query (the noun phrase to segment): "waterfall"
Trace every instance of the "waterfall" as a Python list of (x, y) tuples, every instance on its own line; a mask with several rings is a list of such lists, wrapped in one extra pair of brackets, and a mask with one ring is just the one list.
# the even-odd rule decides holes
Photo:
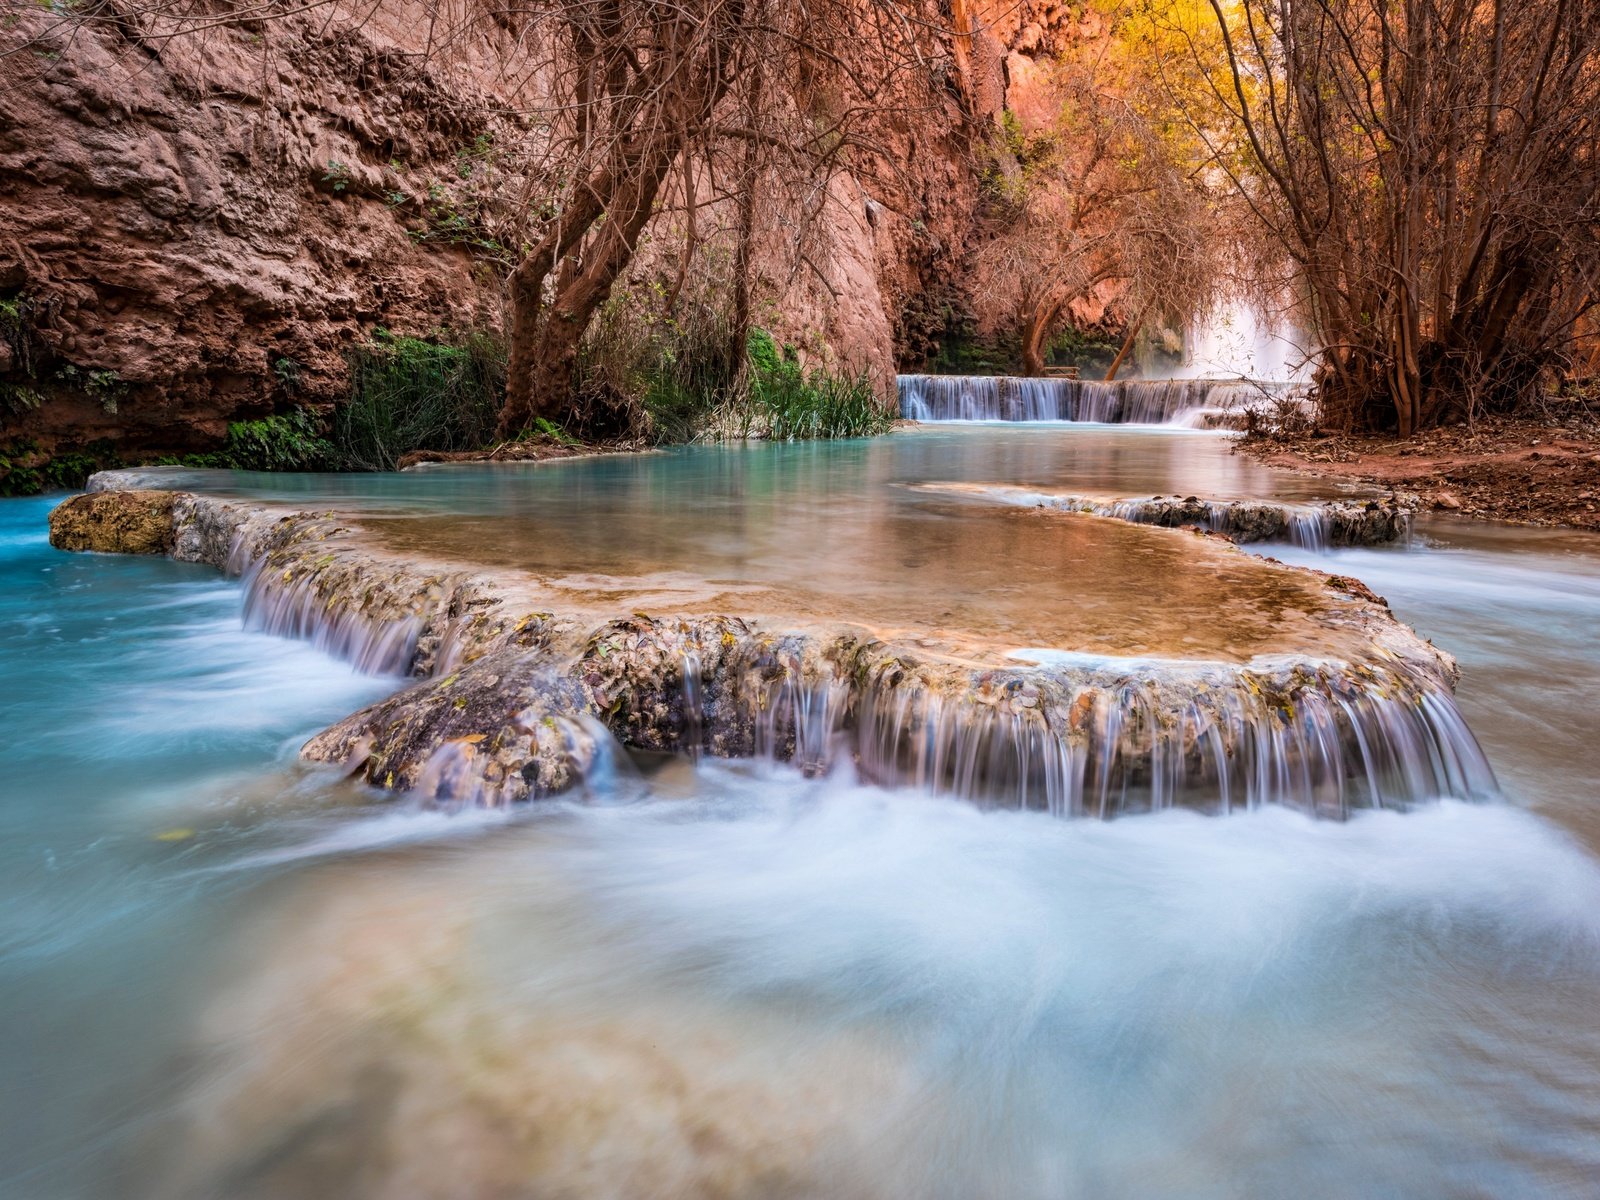
[[(1182, 807), (1219, 813), (1276, 804), (1335, 819), (1359, 808), (1401, 808), (1444, 797), (1487, 799), (1499, 791), (1492, 770), (1448, 693), (1432, 686), (1415, 693), (1397, 677), (1356, 682), (1331, 671), (1321, 685), (1303, 689), (1286, 708), (1241, 676), (1212, 682), (1207, 693), (1174, 709), (1169, 686), (1133, 674), (1109, 686), (1081, 689), (1064, 679), (1036, 675), (1011, 690), (1012, 705), (981, 694), (953, 695), (912, 688), (871, 684), (846, 700), (830, 678), (812, 695), (792, 681), (763, 716), (768, 723), (811, 731), (808, 746), (767, 742), (761, 749), (816, 772), (838, 757), (853, 758), (864, 777), (884, 785), (916, 787), (983, 803), (1072, 817), (1106, 818)], [(1066, 700), (1064, 725), (1047, 711)]]
[(908, 786), (978, 802), (1071, 817), (1105, 818), (1182, 807), (1218, 813), (1275, 804), (1338, 819), (1359, 808), (1402, 808), (1445, 797), (1485, 799), (1499, 794), (1493, 771), (1446, 688), (1399, 665), (1378, 669), (1305, 662), (1290, 671), (1287, 691), (1278, 663), (1236, 669), (1214, 664), (1120, 660), (1029, 650), (1036, 666), (966, 679), (906, 669), (891, 659), (863, 673), (785, 653), (761, 666), (718, 670), (696, 658), (679, 660), (684, 666), (682, 727), (697, 753), (717, 725), (746, 731), (723, 744), (723, 751), (790, 762), (813, 774), (850, 760), (866, 779), (885, 786)]
[[(216, 556), (245, 573), (245, 624), (310, 642), (370, 672), (416, 675), (426, 681), (319, 734), (305, 749), (310, 758), (368, 770), (368, 782), (416, 789), (425, 803), (496, 805), (552, 794), (580, 783), (599, 757), (602, 727), (629, 748), (788, 760), (811, 774), (850, 761), (868, 780), (1069, 817), (1109, 817), (1181, 806), (1217, 813), (1275, 803), (1334, 818), (1363, 807), (1401, 808), (1442, 797), (1485, 798), (1498, 792), (1492, 771), (1448, 692), (1448, 668), (1409, 635), (1382, 625), (1372, 655), (1358, 662), (1276, 654), (1237, 665), (1199, 660), (1118, 658), (1045, 649), (1018, 649), (1011, 663), (986, 667), (896, 644), (864, 630), (765, 632), (730, 617), (625, 618), (601, 627), (580, 642), (551, 645), (541, 618), (497, 619), (476, 610), (495, 601), (464, 576), (410, 575), (392, 562), (312, 536), (333, 527), (310, 522), (272, 525), (281, 547), (267, 552), (242, 534)], [(1331, 526), (1299, 531), (1301, 540), (1335, 537)]]
[(369, 616), (351, 596), (339, 596), (318, 573), (273, 570), (268, 553), (253, 557), (246, 538), (235, 536), (227, 558), (226, 571), (239, 574), (244, 582), (243, 625), (247, 629), (304, 640), (331, 656), (352, 663), (360, 673), (378, 675), (404, 675), (413, 670), (419, 642), (427, 623), (422, 613), (382, 617)]
[(1241, 410), (1275, 395), (1281, 389), (1235, 380), (1142, 380), (1114, 382), (1004, 376), (911, 375), (896, 377), (902, 417), (919, 421), (999, 421), (1022, 422), (1057, 421), (1139, 424), (1189, 424), (1201, 410)]
[[(1184, 340), (1184, 359), (1179, 375), (1194, 378), (1247, 378), (1259, 380), (1310, 382), (1314, 342), (1290, 320), (1270, 315), (1254, 303), (1235, 300), (1223, 303), (1189, 323)], [(1270, 307), (1279, 314), (1293, 310), (1293, 298), (1286, 296)]]

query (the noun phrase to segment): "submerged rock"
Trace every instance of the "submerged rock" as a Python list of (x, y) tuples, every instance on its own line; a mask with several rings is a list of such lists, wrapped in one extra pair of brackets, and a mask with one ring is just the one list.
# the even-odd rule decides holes
[(591, 720), (582, 719), (587, 700), (577, 685), (554, 670), (544, 655), (524, 650), (504, 653), (416, 686), (357, 713), (316, 736), (301, 751), (306, 759), (340, 766), (377, 786), (412, 792), (428, 803), (496, 807), (560, 792), (578, 783), (593, 767), (605, 732)]
[(1384, 639), (1372, 664), (1278, 656), (1246, 664), (1119, 659), (1036, 650), (1003, 669), (976, 667), (846, 628), (776, 634), (727, 618), (656, 620), (638, 617), (604, 626), (569, 659), (511, 646), (489, 647), (469, 667), (421, 684), (349, 718), (306, 745), (308, 759), (341, 764), (374, 785), (413, 791), (427, 803), (499, 805), (549, 794), (575, 783), (595, 762), (605, 730), (631, 748), (744, 757), (762, 754), (817, 771), (847, 757), (870, 779), (1067, 816), (1109, 816), (1181, 805), (1216, 811), (1276, 801), (1334, 817), (1354, 806), (1401, 806), (1438, 795), (1485, 795), (1494, 779), (1441, 682), (1449, 661), (1407, 660), (1404, 640)]
[(172, 550), (175, 539), (173, 512), (176, 493), (161, 491), (132, 490), (91, 492), (69, 498), (50, 512), (49, 523), (51, 544), (63, 550), (135, 554), (167, 554)]
[(1400, 494), (1364, 499), (1318, 501), (1297, 504), (1261, 501), (1229, 501), (1192, 496), (1180, 497), (1108, 498), (1047, 492), (1002, 485), (970, 484), (929, 484), (923, 489), (978, 497), (1010, 504), (1111, 518), (1141, 524), (1171, 528), (1194, 526), (1225, 535), (1238, 542), (1285, 541), (1308, 547), (1376, 545), (1394, 542), (1409, 535), (1411, 520), (1419, 504), (1416, 496)]

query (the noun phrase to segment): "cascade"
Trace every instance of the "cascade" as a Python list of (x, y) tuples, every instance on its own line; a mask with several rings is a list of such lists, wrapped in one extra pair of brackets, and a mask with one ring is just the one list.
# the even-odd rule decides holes
[(919, 421), (1060, 421), (1143, 424), (1189, 423), (1201, 410), (1239, 410), (1275, 396), (1285, 389), (1280, 385), (1260, 385), (1244, 381), (1211, 379), (1104, 381), (1003, 376), (907, 375), (896, 377), (902, 417)]
[[(1277, 804), (1336, 819), (1360, 807), (1402, 808), (1442, 797), (1485, 798), (1498, 793), (1493, 773), (1448, 692), (1449, 661), (1386, 620), (1370, 624), (1370, 650), (1355, 658), (1270, 653), (1239, 663), (1178, 658), (1125, 658), (1048, 649), (1018, 649), (986, 666), (920, 638), (904, 642), (848, 623), (781, 633), (726, 616), (629, 617), (594, 626), (545, 614), (485, 616), (497, 602), (469, 578), (408, 571), (322, 537), (332, 527), (320, 519), (270, 520), (197, 498), (191, 502), (237, 524), (232, 545), (213, 542), (216, 563), (244, 573), (246, 624), (308, 641), (372, 673), (415, 674), (421, 682), (317, 735), (304, 754), (362, 773), (373, 783), (411, 789), (424, 804), (498, 806), (570, 789), (603, 764), (609, 738), (636, 749), (782, 760), (814, 773), (848, 761), (868, 780), (1066, 817), (1110, 817), (1182, 807), (1217, 813)], [(1358, 607), (1345, 620), (1375, 621)]]
[(1275, 804), (1340, 819), (1357, 808), (1403, 808), (1442, 797), (1488, 799), (1499, 791), (1492, 770), (1447, 691), (1398, 671), (1351, 672), (1340, 663), (1301, 669), (1291, 696), (1275, 693), (1263, 675), (1199, 663), (1091, 661), (1037, 650), (1041, 668), (977, 680), (957, 691), (931, 687), (929, 679), (891, 669), (850, 690), (828, 669), (808, 683), (797, 673), (758, 689), (756, 753), (819, 772), (846, 758), (873, 783), (922, 789), (990, 805), (1048, 812), (1054, 816), (1106, 818), (1182, 807), (1217, 813)]
[[(983, 669), (892, 647), (867, 634), (771, 638), (718, 620), (654, 622), (638, 619), (596, 632), (576, 654), (504, 644), (334, 726), (308, 745), (306, 754), (406, 788), (427, 805), (497, 807), (566, 790), (590, 775), (610, 738), (637, 749), (790, 762), (811, 774), (848, 762), (875, 784), (911, 787), (991, 805), (1076, 817), (1108, 818), (1180, 807), (1215, 813), (1280, 805), (1337, 820), (1360, 808), (1404, 808), (1443, 797), (1486, 799), (1498, 793), (1493, 773), (1442, 680), (1406, 661), (1369, 665), (1279, 657), (1245, 664), (1120, 659), (1043, 650), (1015, 651), (1016, 666)], [(321, 617), (338, 636), (349, 636), (348, 618)]]
[(1116, 498), (1075, 495), (997, 484), (917, 484), (919, 490), (960, 495), (1011, 505), (1090, 515), (1163, 527), (1197, 526), (1244, 543), (1278, 540), (1319, 552), (1331, 546), (1379, 545), (1408, 539), (1416, 501), (1411, 495), (1298, 503), (1227, 500), (1191, 496)]
[(244, 584), (243, 621), (245, 628), (306, 641), (333, 657), (350, 662), (360, 673), (378, 675), (405, 675), (411, 671), (425, 622), (419, 615), (377, 620), (346, 604), (325, 597), (315, 574), (278, 576), (270, 569), (267, 554), (250, 560), (242, 538), (236, 537), (228, 558), (228, 570), (241, 575)]

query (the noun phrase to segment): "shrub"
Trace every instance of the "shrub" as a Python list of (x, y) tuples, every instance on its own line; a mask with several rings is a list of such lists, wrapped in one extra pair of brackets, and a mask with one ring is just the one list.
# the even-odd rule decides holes
[(393, 470), (401, 456), (417, 450), (452, 451), (481, 448), (492, 440), (505, 386), (505, 351), (498, 341), (484, 333), (470, 333), (454, 343), (396, 335), (380, 328), (371, 341), (353, 353), (350, 360), (352, 389), (350, 401), (336, 411), (333, 427), (334, 452), (340, 467), (372, 471)]
[(306, 408), (296, 408), (290, 412), (252, 421), (230, 423), (224, 449), (215, 456), (194, 456), (195, 465), (218, 465), (243, 470), (274, 471), (314, 471), (334, 468), (336, 457), (333, 446), (322, 434), (321, 423), (316, 414)]
[(43, 490), (43, 477), (37, 466), (41, 456), (37, 454), (37, 444), (30, 440), (17, 440), (0, 447), (0, 497), (15, 497), (35, 495)]
[(93, 472), (123, 465), (112, 443), (103, 439), (91, 443), (83, 449), (46, 456), (32, 439), (18, 439), (0, 446), (0, 497), (31, 496), (47, 491), (80, 489)]
[(893, 419), (879, 402), (869, 373), (842, 374), (821, 365), (808, 371), (801, 367), (794, 352), (787, 346), (781, 354), (770, 333), (760, 328), (752, 330), (747, 341), (748, 391), (744, 406), (744, 433), (758, 433), (775, 440), (830, 439), (875, 436), (889, 431)]
[(350, 169), (347, 165), (337, 160), (328, 160), (321, 182), (328, 184), (335, 193), (343, 193), (353, 180)]
[(667, 310), (667, 289), (657, 280), (646, 281), (619, 293), (602, 308), (583, 345), (576, 376), (575, 428), (588, 437), (624, 437), (659, 444), (695, 440), (733, 388), (738, 366), (721, 291), (715, 285), (715, 263)]
[(802, 368), (793, 349), (779, 347), (767, 330), (753, 329), (746, 338), (743, 371), (728, 350), (734, 341), (720, 303), (696, 293), (681, 298), (678, 318), (659, 317), (658, 296), (623, 296), (607, 308), (586, 344), (578, 378), (580, 429), (604, 434), (596, 414), (609, 414), (612, 429), (657, 444), (757, 436), (780, 440), (873, 436), (888, 431), (893, 419), (880, 405), (869, 374), (844, 374), (826, 367)]

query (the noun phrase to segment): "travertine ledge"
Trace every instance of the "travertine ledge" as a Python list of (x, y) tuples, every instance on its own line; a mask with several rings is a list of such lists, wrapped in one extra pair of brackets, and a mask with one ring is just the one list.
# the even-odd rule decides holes
[(1167, 528), (1195, 526), (1225, 535), (1238, 542), (1285, 541), (1308, 547), (1382, 545), (1406, 538), (1420, 501), (1414, 495), (1396, 494), (1381, 497), (1300, 502), (1206, 499), (1198, 496), (1108, 497), (1061, 493), (997, 484), (920, 484), (920, 490), (967, 496), (1011, 505), (1090, 515)]
[[(814, 769), (848, 753), (867, 777), (1059, 812), (1108, 815), (1180, 804), (1216, 809), (1274, 801), (1338, 816), (1351, 805), (1408, 803), (1435, 795), (1492, 792), (1493, 777), (1450, 700), (1454, 662), (1396, 620), (1357, 582), (1278, 565), (1326, 590), (1316, 636), (1301, 648), (1237, 663), (1194, 658), (1117, 658), (1058, 649), (1002, 651), (931, 636), (884, 635), (851, 623), (772, 624), (759, 614), (654, 614), (548, 610), (536, 579), (410, 560), (374, 550), (351, 526), (329, 514), (173, 492), (170, 554), (247, 576), (247, 619), (264, 629), (309, 638), (368, 669), (420, 676), (422, 681), (318, 734), (304, 749), (308, 759), (336, 763), (378, 787), (410, 790), (432, 803), (505, 804), (564, 790), (583, 778), (609, 735), (634, 748), (731, 756), (766, 754)], [(107, 519), (115, 491), (66, 502), (81, 526)], [(1197, 553), (1243, 553), (1197, 541)]]

